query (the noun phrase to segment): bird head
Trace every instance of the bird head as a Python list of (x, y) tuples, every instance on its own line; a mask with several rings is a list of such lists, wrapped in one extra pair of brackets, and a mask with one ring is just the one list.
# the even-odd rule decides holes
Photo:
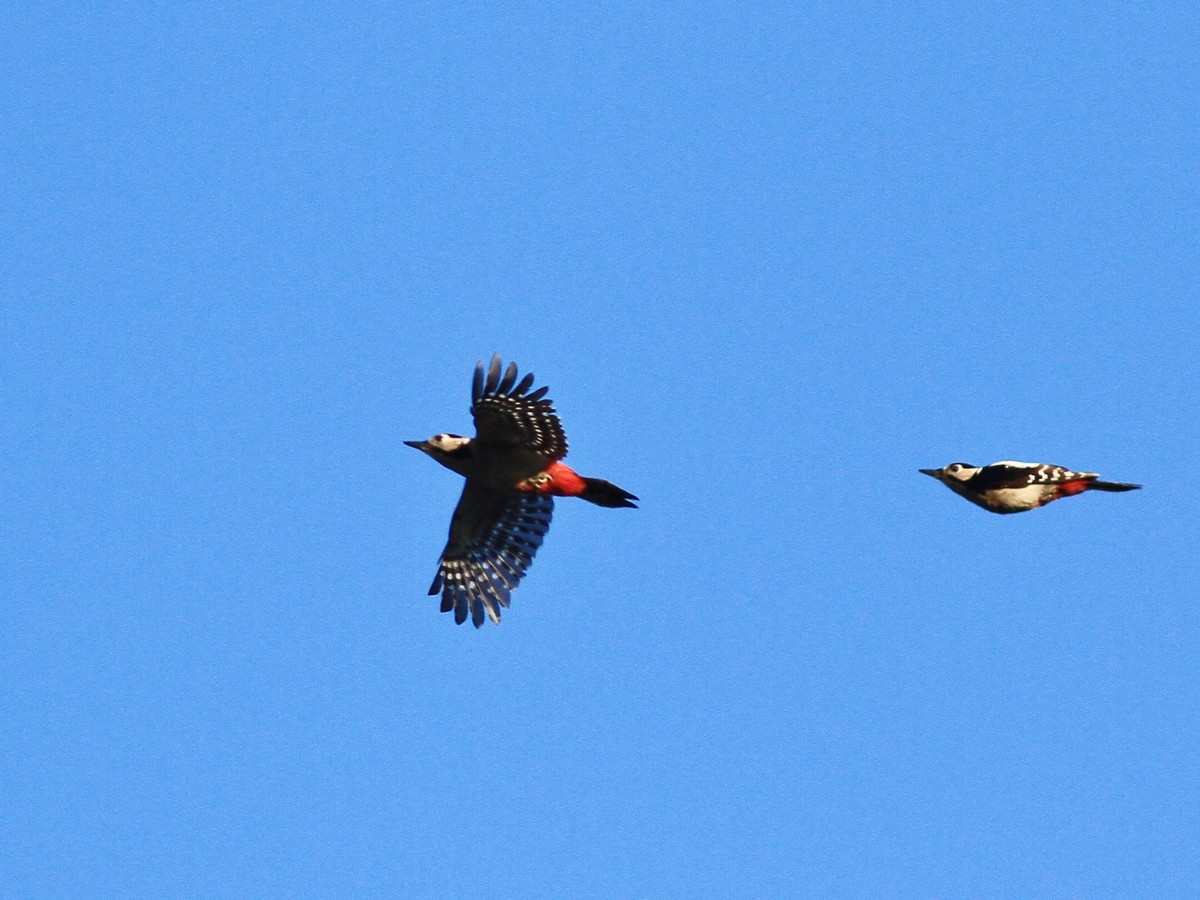
[(980, 467), (972, 466), (966, 463), (956, 462), (939, 469), (918, 469), (921, 473), (931, 476), (944, 483), (948, 484), (952, 482), (964, 483), (980, 471)]
[(424, 441), (403, 441), (405, 445), (415, 448), (435, 458), (443, 457), (464, 452), (470, 445), (472, 439), (465, 437), (447, 433), (440, 433)]

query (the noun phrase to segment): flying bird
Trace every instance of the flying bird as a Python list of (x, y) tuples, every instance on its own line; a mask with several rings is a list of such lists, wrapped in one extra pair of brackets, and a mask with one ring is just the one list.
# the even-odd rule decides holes
[(921, 473), (934, 477), (956, 493), (989, 511), (1000, 514), (1017, 513), (1043, 506), (1055, 500), (1092, 490), (1121, 492), (1139, 489), (1142, 485), (1098, 480), (1099, 474), (1073, 471), (1060, 466), (1004, 460), (980, 468), (964, 463), (953, 463), (939, 469), (918, 469)]
[(582, 477), (561, 461), (569, 451), (562, 425), (544, 386), (530, 391), (535, 376), (528, 373), (517, 383), (518, 367), (512, 362), (503, 372), (499, 354), (493, 356), (485, 372), (484, 363), (477, 364), (472, 387), (472, 413), (477, 433), (473, 438), (442, 432), (425, 441), (404, 441), (466, 479), (429, 594), (441, 594), (441, 612), (453, 611), (459, 625), (469, 616), (476, 628), (483, 627), (485, 614), (499, 625), (501, 607), (508, 608), (511, 591), (518, 586), (550, 526), (555, 496), (574, 496), (603, 507), (632, 507), (638, 498), (607, 481)]

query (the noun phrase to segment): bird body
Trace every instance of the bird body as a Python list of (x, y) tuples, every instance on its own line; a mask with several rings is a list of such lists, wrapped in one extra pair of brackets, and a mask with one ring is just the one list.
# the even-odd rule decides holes
[(550, 524), (555, 496), (576, 496), (605, 507), (634, 507), (638, 498), (604, 480), (582, 477), (560, 460), (567, 454), (567, 440), (551, 401), (544, 398), (546, 386), (530, 391), (534, 378), (528, 373), (518, 384), (516, 364), (511, 364), (504, 370), (497, 354), (485, 370), (482, 362), (477, 365), (472, 388), (472, 412), (476, 426), (475, 439), (443, 432), (425, 441), (404, 441), (467, 480), (452, 519), (449, 537), (429, 594), (442, 594), (442, 612), (453, 610), (460, 625), (469, 615), (477, 629), (488, 617), (499, 624), (501, 607), (508, 607), (511, 592), (523, 577)]
[(978, 467), (963, 463), (953, 463), (940, 469), (922, 469), (918, 470), (940, 481), (956, 493), (987, 510), (1001, 514), (1021, 512), (1043, 506), (1055, 500), (1089, 491), (1123, 492), (1140, 488), (1137, 484), (1101, 481), (1097, 473), (1078, 472), (1056, 465), (1004, 460), (986, 466)]

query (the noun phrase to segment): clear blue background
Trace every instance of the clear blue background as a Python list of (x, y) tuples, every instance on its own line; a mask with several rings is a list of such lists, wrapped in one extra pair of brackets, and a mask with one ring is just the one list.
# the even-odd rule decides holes
[[(1186, 3), (862, 4), (341, 4), (8, 4), (3, 15), (0, 249), (0, 722), (0, 880), (7, 896), (850, 897), (1194, 897), (1200, 895), (1200, 660), (1197, 383), (1200, 376), (1200, 10)], [(456, 627), (426, 595), (460, 483), (400, 441), (467, 430), (471, 368), (496, 350), (549, 384), (572, 441), (571, 464), (640, 495), (638, 512), (565, 502), (502, 627)], [(1006, 458), (1053, 462), (1147, 485), (1138, 494), (1086, 495), (1019, 517), (988, 516), (915, 469)]]

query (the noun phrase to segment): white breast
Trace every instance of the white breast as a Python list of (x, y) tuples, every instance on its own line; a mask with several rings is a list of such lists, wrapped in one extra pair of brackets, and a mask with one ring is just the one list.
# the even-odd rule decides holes
[(1011, 511), (1026, 510), (1036, 507), (1053, 495), (1055, 488), (1044, 485), (1035, 484), (1016, 488), (997, 489), (986, 493), (983, 498), (989, 508)]

